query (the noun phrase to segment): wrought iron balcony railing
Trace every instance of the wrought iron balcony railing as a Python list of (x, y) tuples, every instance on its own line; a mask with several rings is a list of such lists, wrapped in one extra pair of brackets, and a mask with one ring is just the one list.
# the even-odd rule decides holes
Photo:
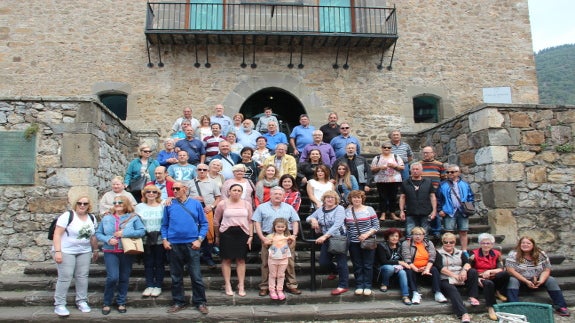
[(221, 44), (260, 45), (322, 47), (371, 47), (382, 51), (382, 53), (394, 45), (398, 37), (396, 12), (395, 8), (327, 6), (316, 6), (293, 3), (252, 3), (245, 1), (241, 3), (216, 4), (187, 2), (151, 2), (147, 4), (147, 15), (145, 33), (149, 44), (161, 46), (163, 44)]

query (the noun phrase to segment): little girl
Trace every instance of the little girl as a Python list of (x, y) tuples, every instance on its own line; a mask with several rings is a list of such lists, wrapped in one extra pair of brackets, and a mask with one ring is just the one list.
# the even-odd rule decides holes
[(288, 258), (292, 256), (289, 245), (292, 241), (288, 227), (288, 221), (284, 218), (276, 218), (273, 223), (273, 232), (266, 237), (272, 242), (269, 248), (269, 258), (268, 262), (269, 272), (269, 293), (272, 300), (285, 300), (286, 296), (283, 292), (283, 288), (286, 270), (288, 263)]

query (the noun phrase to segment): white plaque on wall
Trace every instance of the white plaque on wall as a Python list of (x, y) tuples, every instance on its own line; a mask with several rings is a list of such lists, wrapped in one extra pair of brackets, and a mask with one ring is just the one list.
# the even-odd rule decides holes
[(511, 91), (511, 87), (493, 87), (489, 88), (483, 88), (483, 103), (492, 103), (511, 104), (512, 102)]

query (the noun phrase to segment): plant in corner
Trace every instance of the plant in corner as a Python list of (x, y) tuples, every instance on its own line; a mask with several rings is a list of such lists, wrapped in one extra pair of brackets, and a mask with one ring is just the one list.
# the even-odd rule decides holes
[(24, 132), (24, 136), (26, 140), (30, 140), (39, 130), (39, 125), (36, 123), (32, 123)]

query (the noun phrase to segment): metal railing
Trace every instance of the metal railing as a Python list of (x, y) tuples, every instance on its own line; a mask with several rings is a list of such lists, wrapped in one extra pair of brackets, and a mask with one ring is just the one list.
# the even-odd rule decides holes
[(196, 33), (200, 32), (215, 33), (227, 33), (286, 34), (290, 35), (299, 34), (329, 34), (397, 36), (396, 8), (317, 6), (290, 4), (232, 4), (180, 3), (165, 3), (148, 3), (146, 27), (146, 33)]

